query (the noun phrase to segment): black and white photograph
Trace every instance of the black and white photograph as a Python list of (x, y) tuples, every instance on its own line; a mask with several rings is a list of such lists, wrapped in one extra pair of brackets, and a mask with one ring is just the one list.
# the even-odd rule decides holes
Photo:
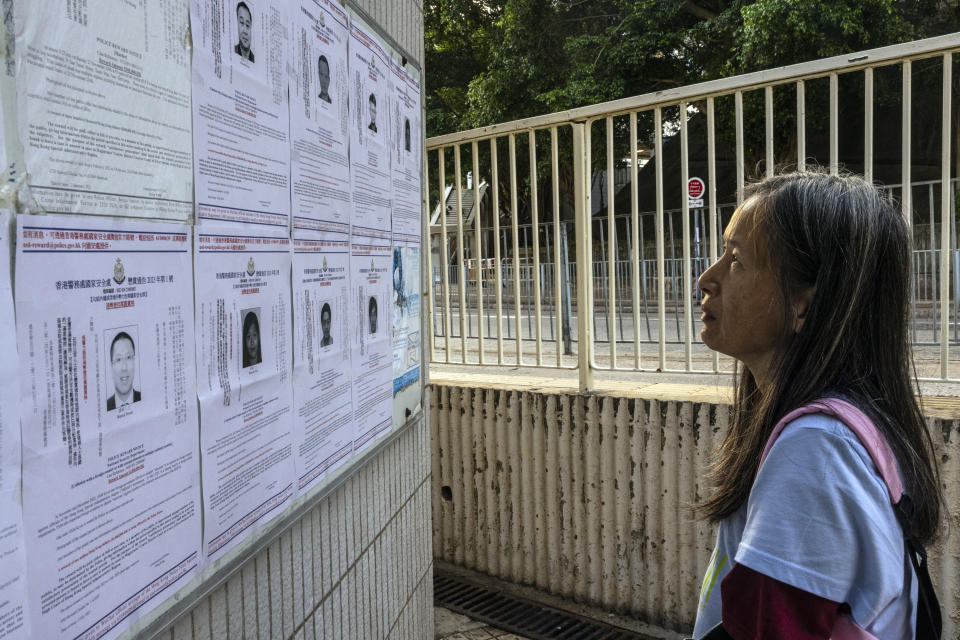
[(254, 308), (241, 311), (242, 323), (242, 332), (241, 336), (242, 350), (242, 368), (249, 368), (262, 362), (261, 339), (261, 335), (259, 319), (260, 308)]
[(138, 388), (139, 378), (137, 371), (136, 326), (130, 326), (106, 331), (105, 338), (108, 342), (104, 343), (109, 345), (108, 354), (108, 369), (111, 373), (107, 378), (107, 394), (106, 407), (107, 411), (114, 411), (121, 407), (141, 401), (141, 392)]
[(376, 123), (377, 107), (377, 101), (374, 93), (370, 93), (368, 100), (369, 122), (367, 128), (374, 133), (378, 131)]
[(318, 73), (318, 86), (320, 90), (317, 98), (328, 103), (333, 102), (329, 93), (330, 77), (330, 65), (328, 60), (325, 55), (319, 55), (317, 65)]
[(331, 334), (332, 316), (332, 312), (331, 305), (326, 301), (322, 306), (320, 314), (320, 319), (322, 334), (320, 345), (322, 347), (327, 347), (332, 345), (334, 341)]
[(375, 296), (370, 296), (368, 300), (368, 331), (370, 335), (375, 335), (378, 331), (378, 304)]
[(252, 12), (246, 1), (240, 1), (236, 7), (236, 15), (238, 34), (238, 41), (234, 48), (234, 52), (239, 56), (252, 63), (255, 62), (255, 57), (251, 47), (252, 34), (253, 30), (252, 23)]

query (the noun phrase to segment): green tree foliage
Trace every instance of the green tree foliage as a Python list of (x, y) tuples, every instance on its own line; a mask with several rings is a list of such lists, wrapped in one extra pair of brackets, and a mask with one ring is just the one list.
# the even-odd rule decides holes
[(435, 135), (629, 96), (711, 79), (952, 32), (960, 28), (957, 3), (940, 0), (428, 0), (425, 4), (428, 135)]
[[(425, 0), (427, 136), (434, 136), (759, 70), (868, 49), (960, 30), (960, 3), (950, 0)], [(924, 136), (923, 123), (939, 123), (939, 101), (919, 99), (940, 94), (937, 64), (914, 64), (914, 158), (937, 156), (938, 136)], [(849, 73), (840, 79), (841, 141), (846, 166), (857, 171), (858, 132), (862, 132), (862, 75)], [(765, 154), (763, 91), (744, 93), (745, 162), (748, 178), (762, 172)], [(796, 162), (795, 90), (789, 85), (774, 89), (776, 164)], [(901, 85), (897, 70), (875, 73), (875, 118), (881, 122), (899, 119)], [(520, 221), (529, 221), (529, 173), (526, 134), (517, 134), (517, 161)], [(806, 122), (806, 149), (818, 162), (826, 163), (828, 118), (809, 116)], [(716, 112), (718, 146), (730, 150), (734, 144), (733, 100), (717, 99)], [(539, 211), (550, 211), (548, 138), (538, 135)], [(807, 114), (827, 114), (828, 80), (806, 83)], [(562, 217), (567, 218), (573, 181), (571, 163), (560, 163), (559, 172)], [(898, 164), (899, 140), (875, 145), (875, 167)], [(500, 210), (509, 207), (506, 141), (500, 139)], [(628, 154), (625, 118), (615, 120), (615, 156), (619, 161)], [(593, 136), (594, 179), (605, 166), (604, 135)], [(640, 126), (640, 145), (653, 146), (652, 122)], [(488, 145), (479, 148), (481, 173), (491, 164)], [(570, 136), (560, 138), (561, 157), (569, 157)], [(676, 124), (677, 110), (664, 110), (665, 122)], [(446, 153), (446, 176), (453, 176), (452, 153)], [(954, 130), (960, 130), (960, 109), (954, 109)], [(705, 103), (690, 105), (702, 114)]]

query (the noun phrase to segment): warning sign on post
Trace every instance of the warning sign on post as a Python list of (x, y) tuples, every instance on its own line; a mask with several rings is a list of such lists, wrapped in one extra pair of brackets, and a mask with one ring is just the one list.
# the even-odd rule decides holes
[(701, 179), (697, 177), (690, 177), (687, 182), (687, 186), (688, 208), (702, 208), (704, 205), (705, 182)]

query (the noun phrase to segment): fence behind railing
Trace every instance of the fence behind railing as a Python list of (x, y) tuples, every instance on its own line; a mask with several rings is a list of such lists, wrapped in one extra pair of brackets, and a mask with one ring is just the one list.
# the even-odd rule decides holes
[[(706, 349), (697, 336), (699, 297), (695, 278), (721, 254), (721, 229), (742, 197), (745, 181), (819, 163), (835, 174), (845, 169), (866, 175), (897, 200), (914, 231), (912, 333), (920, 378), (956, 380), (960, 323), (960, 258), (954, 225), (956, 183), (952, 56), (960, 50), (960, 34), (951, 35), (730, 78), (435, 138), (427, 140), (428, 213), (444, 207), (431, 229), (429, 258), (430, 362), (578, 369), (582, 389), (590, 388), (595, 370), (720, 372), (733, 364)], [(690, 206), (685, 189), (693, 174), (705, 181), (702, 205)], [(651, 160), (642, 167), (637, 159), (640, 148), (649, 148)], [(465, 199), (467, 172), (473, 177)]]

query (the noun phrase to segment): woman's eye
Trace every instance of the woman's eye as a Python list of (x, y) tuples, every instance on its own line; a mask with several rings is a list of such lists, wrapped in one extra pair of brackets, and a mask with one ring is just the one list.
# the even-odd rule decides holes
[(739, 261), (737, 254), (733, 253), (731, 255), (731, 262), (736, 263), (740, 262)]

